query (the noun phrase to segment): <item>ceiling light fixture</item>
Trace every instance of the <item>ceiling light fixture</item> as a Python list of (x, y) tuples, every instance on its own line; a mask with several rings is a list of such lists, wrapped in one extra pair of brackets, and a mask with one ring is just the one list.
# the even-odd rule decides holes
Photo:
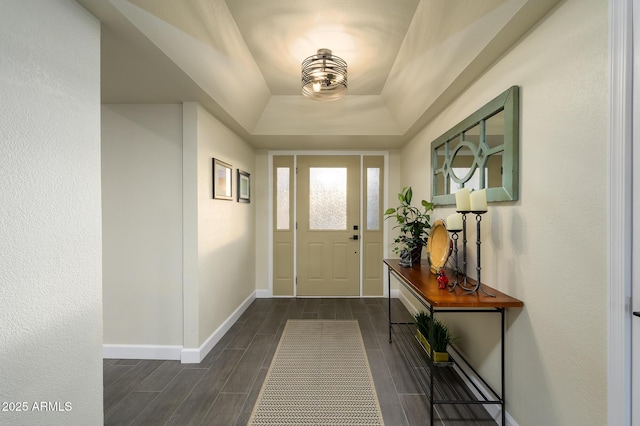
[(342, 58), (332, 55), (331, 49), (318, 49), (317, 54), (307, 58), (301, 63), (302, 73), (301, 81), (303, 95), (315, 100), (326, 101), (335, 100), (340, 98), (346, 94), (347, 90), (347, 63)]

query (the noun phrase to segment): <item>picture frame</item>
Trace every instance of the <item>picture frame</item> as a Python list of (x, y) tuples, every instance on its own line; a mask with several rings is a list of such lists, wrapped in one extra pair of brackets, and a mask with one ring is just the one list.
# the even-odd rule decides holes
[(250, 203), (250, 174), (237, 168), (237, 201), (243, 203)]
[(212, 174), (213, 192), (213, 199), (229, 200), (233, 200), (232, 185), (233, 178), (232, 173), (233, 169), (231, 165), (213, 157), (212, 162), (213, 170)]

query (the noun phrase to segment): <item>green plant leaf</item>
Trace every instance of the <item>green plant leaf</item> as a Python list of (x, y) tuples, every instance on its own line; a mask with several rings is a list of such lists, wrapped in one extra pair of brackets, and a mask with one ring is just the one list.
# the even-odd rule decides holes
[[(428, 213), (433, 209), (433, 204), (422, 199), (419, 206), (412, 206), (413, 191), (411, 185), (403, 188), (401, 193), (398, 194), (398, 199), (401, 203), (395, 208), (388, 208), (385, 213), (385, 219), (393, 218), (397, 223), (394, 229), (399, 228), (401, 235), (394, 240), (395, 245), (399, 244), (410, 250), (416, 247), (427, 245), (428, 231), (431, 227), (430, 222), (431, 218)], [(402, 248), (396, 246), (393, 251), (396, 252)]]
[(422, 206), (424, 206), (426, 210), (432, 210), (434, 206), (434, 204), (430, 202), (425, 201), (427, 200), (422, 200)]

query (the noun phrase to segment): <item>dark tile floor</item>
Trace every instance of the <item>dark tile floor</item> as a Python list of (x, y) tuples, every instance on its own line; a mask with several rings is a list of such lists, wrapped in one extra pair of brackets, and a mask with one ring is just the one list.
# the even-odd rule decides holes
[[(404, 357), (398, 349), (402, 344), (415, 346), (415, 339), (396, 337), (393, 344), (389, 344), (387, 299), (257, 299), (200, 364), (182, 364), (178, 361), (136, 360), (104, 360), (104, 407), (105, 425), (145, 424), (150, 425), (245, 425), (249, 419), (287, 319), (358, 319), (386, 426), (427, 425), (429, 421), (428, 399), (423, 389), (429, 382), (427, 371), (415, 355)], [(435, 424), (458, 425), (496, 425), (480, 405), (440, 405), (435, 408)], [(436, 395), (469, 394), (451, 368), (436, 368)], [(411, 316), (398, 299), (392, 299), (392, 316), (395, 321), (412, 321)]]

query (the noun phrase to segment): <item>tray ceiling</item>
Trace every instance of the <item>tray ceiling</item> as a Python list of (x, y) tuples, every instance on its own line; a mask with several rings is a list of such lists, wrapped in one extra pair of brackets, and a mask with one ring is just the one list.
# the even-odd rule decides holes
[[(393, 0), (295, 0), (76, 0), (102, 21), (102, 103), (167, 103), (197, 101), (225, 124), (258, 149), (391, 149), (400, 147), (546, 14), (559, 0)], [(348, 62), (349, 93), (343, 99), (331, 102), (316, 102), (300, 95), (300, 64), (304, 58), (315, 53), (318, 48), (328, 48)], [(506, 87), (519, 82), (505, 82)]]

